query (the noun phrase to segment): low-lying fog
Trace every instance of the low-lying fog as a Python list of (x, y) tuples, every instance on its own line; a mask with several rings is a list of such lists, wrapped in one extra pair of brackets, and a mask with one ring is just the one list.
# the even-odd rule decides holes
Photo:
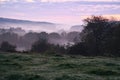
[(32, 44), (39, 40), (41, 38), (45, 38), (49, 41), (48, 42), (52, 44), (64, 46), (68, 44), (68, 43), (72, 45), (77, 42), (81, 40), (79, 40), (80, 36), (80, 32), (74, 31), (70, 32), (66, 32), (63, 30), (62, 30), (59, 32), (52, 32), (50, 33), (42, 31), (43, 32), (32, 32), (34, 31), (30, 32), (26, 32), (24, 29), (20, 28), (10, 28), (6, 29), (0, 29), (0, 44), (4, 41), (6, 41), (13, 45), (14, 45), (18, 48), (16, 48), (18, 51), (29, 50), (31, 49)]
[(32, 45), (41, 37), (44, 38), (45, 36), (48, 40), (48, 42), (52, 44), (64, 46), (68, 44), (72, 45), (77, 42), (80, 41), (80, 33), (83, 28), (81, 25), (77, 25), (71, 26), (70, 25), (58, 24), (47, 22), (39, 22), (23, 20), (10, 19), (6, 18), (0, 18), (0, 44), (4, 41), (6, 41), (10, 43), (11, 44), (15, 45), (17, 47), (16, 50), (21, 51), (30, 50)]

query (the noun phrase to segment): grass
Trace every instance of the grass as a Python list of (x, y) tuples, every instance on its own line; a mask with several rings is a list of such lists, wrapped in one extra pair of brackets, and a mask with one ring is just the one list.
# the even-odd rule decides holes
[(0, 57), (0, 80), (120, 80), (120, 58), (116, 58), (100, 57), (87, 57), (79, 56), (57, 55), (49, 55), (31, 54), (19, 54), (15, 53), (5, 54), (6, 53), (2, 54), (1, 52)]

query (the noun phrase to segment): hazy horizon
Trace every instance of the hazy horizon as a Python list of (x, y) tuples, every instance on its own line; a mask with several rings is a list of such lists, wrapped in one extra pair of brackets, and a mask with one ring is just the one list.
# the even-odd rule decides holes
[(0, 0), (0, 17), (10, 18), (17, 19), (27, 20), (38, 21), (42, 21), (56, 23), (60, 24), (75, 25), (82, 24), (82, 20), (87, 17), (93, 15), (102, 15), (106, 17), (114, 17), (118, 19), (120, 19), (120, 1), (118, 0), (105, 0), (107, 1), (101, 0), (68, 0)]

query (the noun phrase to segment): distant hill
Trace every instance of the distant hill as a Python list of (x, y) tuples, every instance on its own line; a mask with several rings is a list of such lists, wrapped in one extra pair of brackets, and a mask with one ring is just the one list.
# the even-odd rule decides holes
[(7, 28), (14, 27), (15, 28), (20, 27), (26, 30), (40, 31), (46, 31), (51, 32), (56, 29), (57, 24), (48, 22), (43, 22), (35, 21), (23, 20), (15, 19), (5, 18), (1, 18), (0, 16), (0, 28)]

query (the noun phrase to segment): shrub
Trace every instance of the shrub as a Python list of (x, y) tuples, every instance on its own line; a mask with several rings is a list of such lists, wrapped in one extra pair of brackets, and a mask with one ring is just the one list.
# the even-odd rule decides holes
[(16, 47), (15, 46), (10, 44), (7, 42), (2, 42), (0, 49), (1, 51), (6, 52), (14, 52)]

